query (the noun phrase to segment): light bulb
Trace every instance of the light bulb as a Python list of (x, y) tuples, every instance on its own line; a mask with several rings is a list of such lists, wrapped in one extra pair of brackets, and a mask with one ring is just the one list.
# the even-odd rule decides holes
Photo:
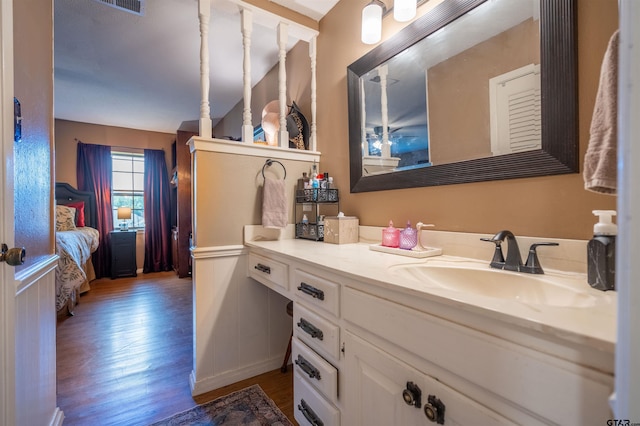
[(373, 44), (377, 43), (381, 40), (382, 24), (383, 4), (378, 1), (374, 0), (362, 9), (362, 26), (361, 39), (364, 44)]
[(394, 19), (399, 22), (404, 22), (409, 21), (415, 17), (416, 15), (417, 4), (416, 0), (395, 0), (393, 8), (394, 12)]

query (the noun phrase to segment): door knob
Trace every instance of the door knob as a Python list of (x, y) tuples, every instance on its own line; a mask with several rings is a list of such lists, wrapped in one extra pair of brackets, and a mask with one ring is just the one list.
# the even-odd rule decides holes
[(4, 261), (8, 264), (12, 266), (18, 266), (23, 264), (25, 257), (26, 253), (25, 248), (11, 248), (10, 250), (6, 244), (1, 244), (0, 262)]

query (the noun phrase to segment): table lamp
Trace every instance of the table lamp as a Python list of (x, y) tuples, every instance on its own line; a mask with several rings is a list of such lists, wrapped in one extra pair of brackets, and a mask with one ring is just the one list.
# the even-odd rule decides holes
[(117, 210), (117, 218), (122, 221), (121, 222), (119, 226), (120, 227), (120, 231), (128, 231), (128, 225), (127, 220), (130, 220), (132, 216), (132, 212), (131, 208), (127, 207), (119, 207)]

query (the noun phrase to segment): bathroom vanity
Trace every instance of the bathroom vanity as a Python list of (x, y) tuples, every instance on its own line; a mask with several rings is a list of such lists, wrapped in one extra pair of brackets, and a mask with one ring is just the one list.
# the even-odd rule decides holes
[[(291, 228), (271, 242), (259, 226), (245, 227), (245, 243), (249, 248), (248, 275), (294, 302), (293, 324), (294, 404), (296, 420), (303, 425), (417, 425), (434, 423), (451, 425), (534, 424), (584, 425), (605, 423), (612, 415), (607, 401), (613, 390), (616, 302), (616, 293), (594, 290), (587, 285), (582, 257), (585, 241), (555, 240), (561, 247), (545, 249), (539, 258), (547, 273), (543, 277), (489, 269), (492, 249), (478, 239), (487, 235), (427, 231), (422, 234), (423, 242), (443, 248), (444, 255), (423, 260), (368, 250), (380, 228), (361, 227), (361, 234), (373, 239), (356, 244), (334, 245), (294, 239)], [(518, 238), (522, 250), (537, 239)]]

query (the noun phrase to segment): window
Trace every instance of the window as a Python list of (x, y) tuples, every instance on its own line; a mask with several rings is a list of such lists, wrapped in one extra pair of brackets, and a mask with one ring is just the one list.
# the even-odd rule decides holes
[(129, 228), (140, 229), (145, 227), (144, 212), (144, 156), (140, 154), (122, 153), (112, 152), (112, 200), (114, 228), (118, 228), (122, 220), (117, 218), (117, 211), (118, 207), (127, 207), (131, 208), (132, 215), (131, 219), (126, 220)]

